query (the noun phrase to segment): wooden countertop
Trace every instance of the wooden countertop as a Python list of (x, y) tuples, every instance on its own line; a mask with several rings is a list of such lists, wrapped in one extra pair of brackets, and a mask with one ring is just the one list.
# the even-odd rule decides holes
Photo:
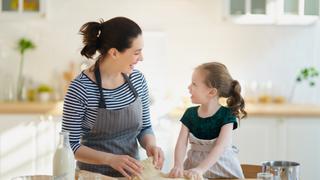
[[(76, 172), (76, 175), (75, 180), (78, 180), (78, 178), (81, 174), (88, 178), (89, 179), (93, 178), (97, 176), (102, 180), (124, 180), (127, 178), (116, 178), (112, 177), (99, 174), (83, 170), (79, 170), (81, 171)], [(211, 180), (237, 180), (235, 179), (208, 179)], [(242, 180), (255, 180), (257, 179), (248, 178), (246, 178), (244, 179)], [(169, 179), (171, 179), (170, 177)]]
[(282, 104), (268, 103), (270, 104), (254, 103), (247, 103), (246, 106), (247, 111), (249, 116), (275, 116), (296, 117), (320, 117), (320, 105), (296, 104), (290, 104), (286, 103)]
[[(290, 104), (286, 103), (282, 104), (266, 103), (267, 104), (257, 103), (246, 103), (246, 109), (249, 116), (268, 116), (299, 117), (320, 117), (320, 105), (316, 105)], [(62, 113), (63, 104), (62, 100), (57, 102), (49, 102), (45, 103), (35, 102), (0, 102), (0, 114), (40, 114), (61, 115)], [(183, 114), (184, 110), (183, 108), (179, 108), (170, 112), (169, 116), (175, 117), (179, 117)]]
[(56, 115), (60, 115), (62, 114), (63, 102), (61, 101), (57, 101), (59, 102), (0, 102), (0, 114), (41, 114)]

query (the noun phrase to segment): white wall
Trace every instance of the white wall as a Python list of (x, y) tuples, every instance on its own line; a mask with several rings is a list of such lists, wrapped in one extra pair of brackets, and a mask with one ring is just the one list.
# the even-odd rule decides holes
[[(223, 5), (222, 0), (134, 0), (120, 0), (116, 1), (106, 0), (48, 0), (47, 17), (43, 19), (25, 20), (18, 19), (13, 21), (0, 19), (0, 44), (1, 52), (0, 67), (1, 75), (8, 74), (17, 75), (18, 55), (13, 49), (15, 41), (21, 36), (25, 36), (34, 40), (37, 45), (37, 50), (26, 53), (25, 74), (38, 81), (45, 82), (52, 80), (53, 72), (67, 70), (69, 61), (81, 62), (82, 58), (79, 54), (81, 47), (81, 38), (78, 32), (81, 25), (88, 21), (95, 20), (101, 18), (108, 19), (115, 16), (126, 16), (139, 23), (145, 32), (155, 31), (165, 33), (165, 54), (163, 63), (154, 62), (167, 72), (168, 80), (163, 82), (168, 92), (173, 91), (173, 96), (187, 96), (187, 87), (192, 69), (200, 63), (211, 60), (217, 60), (227, 64), (234, 78), (244, 83), (249, 83), (256, 80), (263, 81), (272, 80), (275, 86), (281, 85), (282, 91), (289, 91), (298, 70), (305, 66), (315, 65), (320, 68), (320, 57), (319, 53), (320, 47), (320, 28), (319, 24), (308, 26), (284, 26), (264, 25), (260, 26), (246, 25), (234, 25), (223, 20)], [(320, 103), (320, 96), (315, 93), (320, 90), (320, 85), (312, 89), (300, 84), (296, 95), (296, 102)], [(146, 74), (148, 80), (152, 82), (152, 75)], [(145, 59), (145, 62), (154, 61), (154, 59)]]

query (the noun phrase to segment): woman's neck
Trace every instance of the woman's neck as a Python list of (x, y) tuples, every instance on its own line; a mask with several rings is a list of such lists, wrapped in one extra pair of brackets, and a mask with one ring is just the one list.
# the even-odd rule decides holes
[(221, 106), (219, 103), (219, 101), (215, 99), (212, 100), (211, 99), (208, 103), (204, 104), (201, 104), (198, 110), (198, 115), (203, 118), (213, 116), (218, 110)]
[(108, 79), (110, 80), (115, 79), (119, 79), (117, 78), (122, 77), (121, 74), (121, 72), (119, 68), (115, 62), (111, 60), (107, 59), (105, 59), (99, 66), (101, 77), (103, 79)]
[(99, 65), (99, 67), (101, 78), (102, 87), (108, 89), (114, 89), (122, 85), (125, 81), (121, 73), (121, 71), (117, 64), (118, 63), (113, 62), (112, 59), (105, 59)]

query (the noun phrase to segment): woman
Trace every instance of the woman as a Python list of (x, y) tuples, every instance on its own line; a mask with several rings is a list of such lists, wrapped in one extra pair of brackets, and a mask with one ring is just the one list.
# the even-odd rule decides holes
[(154, 157), (154, 163), (157, 168), (161, 168), (163, 164), (164, 158), (162, 150), (157, 146), (150, 122), (148, 88), (143, 74), (134, 68), (137, 63), (143, 59), (142, 54), (143, 42), (141, 29), (136, 23), (129, 19), (124, 17), (116, 17), (104, 22), (88, 22), (81, 27), (80, 33), (83, 37), (84, 46), (80, 54), (91, 59), (98, 51), (98, 55), (95, 65), (83, 71), (72, 82), (64, 99), (63, 118), (62, 129), (70, 132), (70, 143), (75, 155), (79, 169), (100, 173), (106, 175), (117, 177), (124, 176), (128, 178), (132, 176), (137, 176), (141, 173), (142, 167), (138, 160), (138, 148), (137, 139), (148, 155)]

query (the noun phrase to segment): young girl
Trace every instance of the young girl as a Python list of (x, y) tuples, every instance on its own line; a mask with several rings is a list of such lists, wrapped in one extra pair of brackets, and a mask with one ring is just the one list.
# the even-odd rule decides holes
[[(245, 104), (243, 99), (240, 94), (241, 88), (239, 83), (231, 77), (225, 65), (217, 62), (210, 62), (198, 66), (194, 71), (192, 77), (192, 81), (188, 88), (191, 95), (191, 102), (200, 105), (188, 108), (181, 119), (182, 125), (175, 149), (174, 162), (174, 166), (170, 172), (168, 177), (181, 177), (185, 176), (197, 179), (202, 179), (202, 176), (206, 178), (244, 178), (240, 164), (236, 156), (238, 150), (232, 144), (232, 130), (238, 127), (237, 119), (242, 119), (247, 114), (244, 108)], [(227, 98), (227, 106), (222, 106), (219, 102), (220, 97)], [(188, 140), (191, 146), (188, 152), (187, 159), (183, 162), (186, 152)]]

